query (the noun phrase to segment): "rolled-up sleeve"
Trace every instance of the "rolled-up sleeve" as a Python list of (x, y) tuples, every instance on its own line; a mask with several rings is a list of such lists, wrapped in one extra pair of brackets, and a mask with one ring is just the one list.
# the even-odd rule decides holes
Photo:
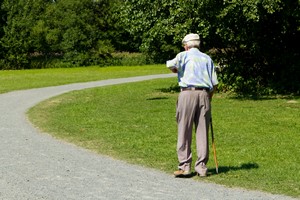
[(178, 65), (179, 61), (178, 58), (178, 54), (174, 59), (170, 60), (169, 59), (166, 63), (167, 68), (172, 69), (177, 68), (178, 70)]
[(212, 74), (212, 82), (213, 86), (219, 85), (218, 84), (219, 82), (218, 81), (216, 71), (214, 70)]
[(218, 83), (217, 75), (214, 64), (213, 63), (214, 62), (210, 62), (212, 63), (212, 76), (211, 75), (212, 86), (214, 86), (218, 85), (219, 81)]

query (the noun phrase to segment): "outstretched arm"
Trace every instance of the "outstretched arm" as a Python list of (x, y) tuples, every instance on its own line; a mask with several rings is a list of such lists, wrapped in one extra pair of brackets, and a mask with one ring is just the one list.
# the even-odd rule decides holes
[(177, 65), (178, 67), (178, 62), (177, 55), (174, 59), (170, 60), (169, 60), (166, 62), (167, 68), (171, 70), (173, 73), (177, 73), (178, 72)]

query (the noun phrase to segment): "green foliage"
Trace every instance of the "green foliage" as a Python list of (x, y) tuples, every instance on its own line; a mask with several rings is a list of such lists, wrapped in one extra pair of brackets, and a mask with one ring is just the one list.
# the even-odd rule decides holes
[[(249, 87), (255, 87), (251, 91), (258, 94), (265, 91), (274, 93), (293, 92), (299, 94), (299, 82), (300, 70), (299, 49), (295, 42), (299, 36), (299, 15), (294, 11), (299, 10), (299, 4), (291, 1), (231, 1), (226, 3), (224, 8), (218, 16), (218, 20), (223, 23), (218, 23), (217, 34), (226, 48), (217, 48), (218, 50), (214, 57), (217, 62), (222, 66), (227, 66), (227, 69), (222, 72), (229, 76), (242, 77), (244, 80), (243, 87), (238, 87), (235, 91), (240, 93), (244, 93), (244, 86)], [(228, 82), (224, 79), (222, 79), (226, 85), (238, 84), (236, 81)]]
[(111, 57), (105, 60), (105, 66), (141, 66), (147, 64), (149, 64), (145, 55), (141, 53), (137, 53), (121, 52), (116, 52), (118, 53), (113, 53)]
[(1, 43), (1, 39), (4, 35), (4, 29), (3, 29), (6, 23), (6, 14), (4, 10), (2, 9), (2, 5), (1, 7), (3, 1), (1, 0), (0, 3), (0, 70), (2, 65), (3, 65), (2, 61), (3, 63), (3, 58), (5, 53), (4, 52), (3, 45)]
[[(202, 39), (201, 48), (202, 51), (214, 50), (210, 52), (216, 62), (222, 67), (226, 66), (226, 70), (222, 70), (220, 81), (235, 92), (242, 93), (246, 91), (252, 93), (267, 93), (272, 92), (276, 93), (289, 92), (299, 93), (299, 81), (300, 72), (299, 49), (296, 44), (297, 38), (299, 38), (299, 3), (295, 1), (288, 1), (278, 0), (274, 1), (266, 0), (231, 0), (227, 1), (219, 0), (208, 1), (192, 0), (188, 1), (178, 0), (167, 0), (152, 2), (141, 0), (126, 0), (122, 8), (122, 22), (130, 33), (135, 37), (136, 41), (140, 41), (140, 49), (156, 62), (162, 63), (176, 55), (180, 51), (181, 41), (185, 34), (192, 32), (199, 33)], [(224, 79), (222, 77), (232, 77), (236, 78)], [(291, 82), (290, 75), (293, 79)]]
[[(56, 3), (50, 5), (45, 17), (51, 33), (47, 38), (51, 42), (53, 46), (57, 47), (65, 53), (78, 51), (79, 52), (84, 52), (92, 48), (96, 48), (95, 45), (100, 38), (101, 32), (99, 34), (98, 30), (104, 28), (105, 24), (101, 25), (102, 21), (96, 21), (101, 13), (97, 13), (97, 17), (96, 13), (100, 8), (100, 1), (94, 3), (88, 0), (81, 1), (67, 0), (64, 1), (59, 1)], [(102, 0), (101, 3), (105, 3)]]
[[(165, 62), (165, 60), (170, 58), (180, 51), (182, 37), (186, 34), (192, 32), (196, 32), (204, 37), (208, 37), (208, 31), (211, 25), (204, 18), (200, 18), (205, 15), (203, 11), (206, 9), (201, 1), (194, 1), (187, 4), (186, 1), (173, 1), (167, 0), (151, 2), (147, 1), (127, 0), (122, 7), (121, 20), (128, 32), (135, 37), (135, 40), (141, 42), (140, 50), (145, 53), (153, 60), (160, 63)], [(191, 10), (191, 7), (197, 7), (198, 9)]]
[(110, 15), (111, 11), (110, 1), (106, 0), (97, 1), (83, 0), (46, 1), (42, 0), (28, 0), (24, 1), (18, 0), (11, 1), (5, 0), (2, 7), (7, 14), (7, 24), (4, 28), (5, 35), (2, 39), (2, 44), (6, 52), (5, 58), (6, 68), (12, 68), (16, 69), (32, 67), (32, 62), (36, 63), (39, 58), (45, 59), (54, 58), (63, 58), (63, 62), (76, 66), (80, 66), (94, 64), (100, 60), (110, 55), (115, 50), (110, 42), (111, 38), (108, 36), (109, 32), (108, 30), (112, 29), (108, 19)]
[(112, 52), (141, 52), (146, 56), (145, 63), (163, 63), (167, 60), (173, 58), (182, 48), (181, 41), (185, 34), (193, 32), (199, 34), (201, 38), (201, 51), (209, 53), (221, 68), (220, 81), (221, 89), (238, 93), (253, 93), (257, 94), (280, 93), (289, 93), (300, 94), (300, 59), (298, 43), (300, 27), (299, 2), (295, 1), (273, 0), (164, 0), (151, 2), (144, 0), (60, 0), (56, 1), (48, 0), (3, 0), (0, 12), (1, 17), (0, 22), (0, 69), (42, 68), (63, 66), (110, 65), (114, 63), (119, 63), (120, 59), (113, 60)]
[(34, 25), (40, 18), (44, 10), (45, 6), (45, 1), (41, 0), (30, 0), (22, 1), (14, 0), (12, 1), (8, 0), (4, 0), (2, 4), (2, 8), (4, 12), (6, 12), (7, 19), (6, 20), (7, 25), (4, 28), (4, 32), (5, 34), (1, 41), (1, 43), (4, 49), (5, 53), (4, 57), (9, 68), (20, 68), (29, 64), (28, 55), (33, 51), (35, 38), (31, 36), (31, 30)]

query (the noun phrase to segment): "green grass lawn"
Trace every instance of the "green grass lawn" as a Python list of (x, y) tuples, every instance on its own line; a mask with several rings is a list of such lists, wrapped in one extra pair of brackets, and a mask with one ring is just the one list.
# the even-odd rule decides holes
[(40, 69), (28, 70), (0, 70), (0, 94), (4, 93), (9, 91), (43, 87), (60, 85), (77, 82), (83, 82), (115, 78), (129, 77), (134, 76), (156, 74), (169, 73), (169, 72), (164, 65), (145, 65), (147, 66), (117, 67), (101, 67), (95, 66), (91, 67), (71, 68)]
[[(39, 104), (28, 112), (30, 120), (43, 131), (47, 132), (59, 138), (99, 153), (103, 154), (132, 163), (161, 170), (171, 175), (177, 167), (176, 145), (177, 131), (175, 119), (175, 108), (177, 93), (162, 92), (176, 83), (176, 78), (169, 78), (111, 86), (75, 91), (52, 98)], [(219, 166), (219, 174), (216, 176), (212, 151), (208, 167), (211, 175), (204, 179), (193, 178), (197, 180), (212, 182), (234, 187), (239, 187), (288, 195), (296, 197), (300, 197), (300, 115), (300, 98), (267, 98), (256, 100), (232, 98), (216, 94), (212, 102), (213, 112), (214, 130)]]

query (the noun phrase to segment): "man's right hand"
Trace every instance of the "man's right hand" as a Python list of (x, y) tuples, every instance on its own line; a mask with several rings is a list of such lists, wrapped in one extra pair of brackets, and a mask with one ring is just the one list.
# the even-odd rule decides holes
[(177, 68), (173, 68), (170, 70), (174, 73), (177, 73), (178, 72)]

